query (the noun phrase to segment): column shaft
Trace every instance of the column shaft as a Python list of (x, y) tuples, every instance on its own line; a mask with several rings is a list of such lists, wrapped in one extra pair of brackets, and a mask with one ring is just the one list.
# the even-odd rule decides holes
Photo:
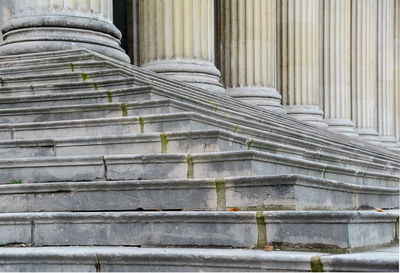
[(19, 54), (46, 51), (50, 51), (84, 47), (123, 61), (129, 62), (129, 58), (120, 47), (121, 32), (112, 24), (112, 0), (82, 0), (78, 1), (74, 0), (32, 0), (28, 1), (20, 0), (13, 0), (11, 7), (11, 18), (3, 28), (4, 37), (4, 42), (0, 48), (0, 55)]
[(277, 85), (277, 59), (276, 36), (276, 24), (277, 0), (221, 0), (217, 2), (218, 4), (218, 12), (219, 26), (218, 30), (220, 54), (220, 66), (222, 77), (222, 81), (227, 89), (227, 93), (232, 96), (247, 102), (252, 103), (271, 110), (282, 111), (281, 96), (276, 89)]
[(377, 112), (377, 98), (378, 96), (377, 89), (377, 11), (378, 5), (376, 0), (353, 0), (352, 3), (352, 118), (360, 137), (368, 141), (378, 144), (377, 131), (378, 127)]
[(196, 85), (212, 91), (225, 92), (222, 86), (219, 82), (220, 77), (220, 73), (214, 64), (214, 0), (144, 0), (140, 1), (141, 29), (141, 62), (142, 66), (149, 69)]
[(395, 56), (394, 61), (395, 59), (394, 70), (394, 74), (395, 80), (394, 78), (395, 94), (395, 123), (396, 131), (395, 129), (396, 138), (400, 146), (400, 1), (395, 1), (395, 38), (394, 36), (395, 44)]
[(394, 11), (395, 5), (393, 0), (387, 0), (378, 2), (378, 118), (378, 129), (381, 140), (387, 147), (396, 146), (397, 142), (395, 136), (395, 97), (394, 74), (394, 64), (395, 60), (394, 49), (394, 22), (395, 24)]
[(351, 68), (350, 63), (351, 29), (351, 1), (345, 0), (324, 0), (323, 23), (324, 27), (323, 58), (323, 81), (325, 122), (329, 124), (329, 129), (336, 131), (349, 136), (358, 136), (354, 131), (354, 125), (351, 119)]
[(282, 47), (281, 52), (281, 86), (283, 101), (286, 106), (287, 113), (295, 117), (319, 126), (327, 126), (322, 120), (323, 113), (319, 106), (320, 102), (319, 75), (319, 0), (281, 0), (281, 32), (279, 36), (282, 39), (280, 43)]

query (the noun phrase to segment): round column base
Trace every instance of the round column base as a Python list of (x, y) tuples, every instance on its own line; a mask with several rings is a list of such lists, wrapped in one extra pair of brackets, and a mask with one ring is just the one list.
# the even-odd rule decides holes
[(188, 83), (189, 83), (212, 92), (222, 93), (226, 93), (226, 91), (223, 87), (220, 82), (220, 74), (219, 70), (215, 67), (213, 63), (205, 61), (199, 60), (174, 59), (172, 60), (161, 60), (143, 64), (142, 67), (166, 76)]
[(109, 57), (125, 62), (130, 62), (130, 58), (120, 47), (120, 32), (110, 23), (103, 21), (79, 17), (56, 15), (58, 16), (48, 15), (42, 16), (29, 16), (25, 18), (16, 18), (9, 21), (7, 25), (3, 28), (4, 33), (3, 37), (4, 41), (0, 46), (0, 55), (11, 55), (55, 51), (81, 48), (85, 48)]
[(355, 130), (359, 135), (360, 139), (361, 139), (368, 143), (375, 145), (382, 146), (382, 142), (380, 140), (376, 129), (364, 129), (356, 128)]
[(287, 115), (291, 116), (295, 118), (317, 126), (320, 127), (326, 128), (329, 126), (324, 122), (323, 117), (323, 111), (318, 107), (320, 106), (308, 105), (293, 105), (291, 106), (285, 106), (286, 112), (287, 110)]
[(358, 137), (359, 135), (355, 131), (354, 123), (349, 119), (324, 119), (324, 120), (328, 125), (328, 130), (339, 133), (346, 136), (351, 137)]
[(281, 96), (275, 88), (251, 87), (239, 87), (235, 88), (227, 88), (227, 94), (233, 97), (248, 103), (256, 105), (262, 108), (280, 113), (286, 113), (286, 111), (283, 107), (281, 103)]
[(379, 139), (384, 146), (389, 149), (400, 149), (400, 147), (399, 143), (395, 137), (393, 136), (379, 136)]

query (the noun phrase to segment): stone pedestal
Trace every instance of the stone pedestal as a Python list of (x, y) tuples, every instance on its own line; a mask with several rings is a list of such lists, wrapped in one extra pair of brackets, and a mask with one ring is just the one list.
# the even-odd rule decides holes
[(351, 1), (345, 0), (324, 0), (323, 19), (324, 30), (323, 47), (323, 81), (325, 122), (329, 125), (329, 129), (343, 134), (348, 136), (355, 137), (359, 135), (354, 132), (354, 124), (351, 120), (351, 68), (350, 64), (351, 28)]
[(78, 1), (74, 0), (32, 0), (28, 1), (20, 0), (13, 0), (11, 3), (11, 19), (2, 27), (4, 42), (0, 47), (0, 55), (20, 54), (47, 51), (52, 51), (79, 48), (86, 48), (125, 62), (130, 62), (129, 58), (120, 47), (120, 43), (121, 35), (119, 31), (112, 23), (112, 0), (82, 0)]
[(225, 90), (220, 83), (220, 73), (214, 64), (215, 53), (214, 44), (214, 0), (187, 0), (183, 1), (169, 0), (142, 0), (140, 3), (140, 15), (141, 39), (140, 43), (141, 64), (144, 68), (193, 84), (211, 91), (225, 93)]
[(281, 0), (281, 13), (280, 17), (281, 23), (280, 43), (281, 47), (280, 52), (281, 58), (280, 62), (281, 88), (283, 100), (288, 114), (318, 126), (327, 126), (323, 119), (323, 111), (319, 108), (320, 101), (319, 78), (319, 10), (320, 0)]
[(355, 124), (357, 133), (364, 139), (375, 144), (380, 144), (378, 136), (378, 120), (377, 116), (378, 112), (377, 105), (378, 107), (377, 70), (377, 11), (378, 5), (376, 0), (352, 0), (352, 80), (352, 119)]
[(220, 67), (222, 75), (222, 80), (227, 90), (228, 94), (249, 103), (255, 104), (266, 109), (284, 112), (281, 102), (281, 96), (277, 90), (277, 73), (276, 20), (277, 0), (246, 0), (240, 1), (222, 0), (218, 2), (218, 29), (220, 57)]

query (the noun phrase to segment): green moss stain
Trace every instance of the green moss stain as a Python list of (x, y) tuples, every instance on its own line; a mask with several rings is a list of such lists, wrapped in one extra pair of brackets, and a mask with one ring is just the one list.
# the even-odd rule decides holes
[(93, 86), (96, 92), (99, 88), (98, 83), (94, 82), (93, 81)]
[(215, 182), (216, 191), (217, 201), (217, 210), (225, 210), (226, 208), (226, 190), (225, 183), (223, 179), (216, 179)]
[(2, 87), (5, 85), (5, 82), (1, 76), (0, 78), (0, 83)]
[(123, 117), (127, 117), (128, 116), (127, 107), (126, 103), (121, 103), (121, 107), (122, 115)]
[(265, 245), (267, 245), (266, 225), (264, 219), (263, 212), (262, 211), (258, 211), (257, 213), (256, 211), (256, 217), (258, 233), (258, 237), (256, 249), (264, 249)]
[(76, 71), (75, 70), (74, 64), (72, 63), (70, 63), (70, 67), (72, 72)]
[(399, 217), (397, 217), (395, 224), (395, 239), (398, 240), (399, 238)]
[(323, 265), (320, 259), (320, 256), (315, 256), (311, 258), (311, 272), (324, 272), (323, 267)]
[(326, 172), (328, 168), (328, 166), (327, 166), (323, 169), (322, 176), (325, 180), (326, 178)]
[(194, 164), (193, 159), (191, 155), (192, 154), (188, 154), (187, 157), (187, 178), (194, 178)]
[(109, 90), (107, 91), (106, 92), (108, 98), (108, 102), (111, 103), (112, 101), (112, 95), (110, 91)]
[(141, 133), (144, 133), (144, 121), (142, 117), (139, 117), (138, 120), (139, 120), (140, 130)]
[(13, 184), (22, 184), (22, 180), (20, 180), (12, 179), (10, 183)]
[(239, 125), (236, 125), (233, 129), (233, 133), (237, 133), (238, 129), (239, 129)]
[(86, 73), (81, 73), (82, 80), (85, 81), (89, 78), (89, 75)]
[(167, 153), (168, 147), (168, 143), (169, 141), (166, 135), (164, 134), (160, 134), (161, 149), (161, 153)]
[(95, 260), (95, 264), (96, 272), (101, 272), (101, 265), (99, 260), (97, 256), (96, 255), (94, 256)]
[(249, 149), (250, 151), (253, 144), (254, 140), (252, 139), (248, 141), (247, 142), (248, 151)]

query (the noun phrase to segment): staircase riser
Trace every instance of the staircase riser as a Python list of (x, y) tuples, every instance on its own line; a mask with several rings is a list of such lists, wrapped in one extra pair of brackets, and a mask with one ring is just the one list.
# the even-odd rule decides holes
[[(243, 247), (248, 248), (257, 246), (262, 247), (266, 244), (279, 244), (284, 248), (297, 246), (312, 247), (317, 245), (321, 248), (341, 250), (370, 247), (393, 242), (395, 234), (395, 217), (374, 217), (366, 219), (356, 219), (354, 215), (338, 218), (332, 217), (328, 219), (329, 213), (320, 219), (323, 214), (319, 213), (313, 217), (303, 218), (302, 212), (295, 214), (268, 212), (264, 213), (264, 217), (256, 219), (256, 213), (207, 213), (203, 212), (195, 213), (186, 213), (182, 212), (172, 213), (114, 213), (105, 214), (74, 214), (52, 213), (47, 216), (43, 214), (39, 217), (34, 215), (16, 218), (4, 216), (0, 221), (0, 244), (24, 244), (38, 246), (59, 246), (100, 245), (115, 246), (119, 245), (132, 246), (218, 246)], [(261, 218), (264, 224), (260, 225)]]
[(121, 157), (105, 156), (104, 163), (102, 157), (86, 158), (65, 159), (61, 158), (56, 162), (49, 158), (41, 161), (23, 160), (0, 163), (0, 171), (1, 183), (7, 184), (14, 180), (21, 180), (25, 183), (56, 181), (66, 181), (93, 180), (105, 177), (109, 180), (125, 180), (129, 179), (138, 180), (203, 178), (219, 178), (237, 176), (272, 175), (298, 174), (341, 181), (349, 181), (354, 184), (395, 188), (400, 184), (396, 177), (370, 176), (357, 172), (351, 173), (333, 172), (323, 166), (312, 166), (299, 162), (289, 165), (290, 159), (285, 163), (271, 162), (267, 157), (258, 159), (249, 157), (245, 154), (209, 154), (206, 158), (194, 155), (192, 163), (188, 161), (185, 154), (160, 156), (144, 158), (140, 157)]
[(332, 188), (325, 188), (317, 183), (306, 186), (302, 185), (288, 184), (277, 179), (274, 183), (235, 183), (223, 182), (223, 187), (216, 187), (214, 182), (193, 182), (189, 181), (155, 185), (151, 183), (121, 183), (116, 182), (96, 184), (85, 184), (77, 185), (73, 183), (58, 183), (63, 187), (52, 186), (48, 188), (32, 189), (31, 192), (11, 193), (0, 195), (0, 212), (79, 211), (103, 211), (134, 210), (138, 209), (151, 210), (161, 209), (166, 210), (224, 210), (235, 207), (241, 210), (339, 210), (357, 209), (361, 207), (399, 208), (399, 196), (393, 193), (383, 192), (370, 193), (355, 189), (351, 190), (340, 187)]

